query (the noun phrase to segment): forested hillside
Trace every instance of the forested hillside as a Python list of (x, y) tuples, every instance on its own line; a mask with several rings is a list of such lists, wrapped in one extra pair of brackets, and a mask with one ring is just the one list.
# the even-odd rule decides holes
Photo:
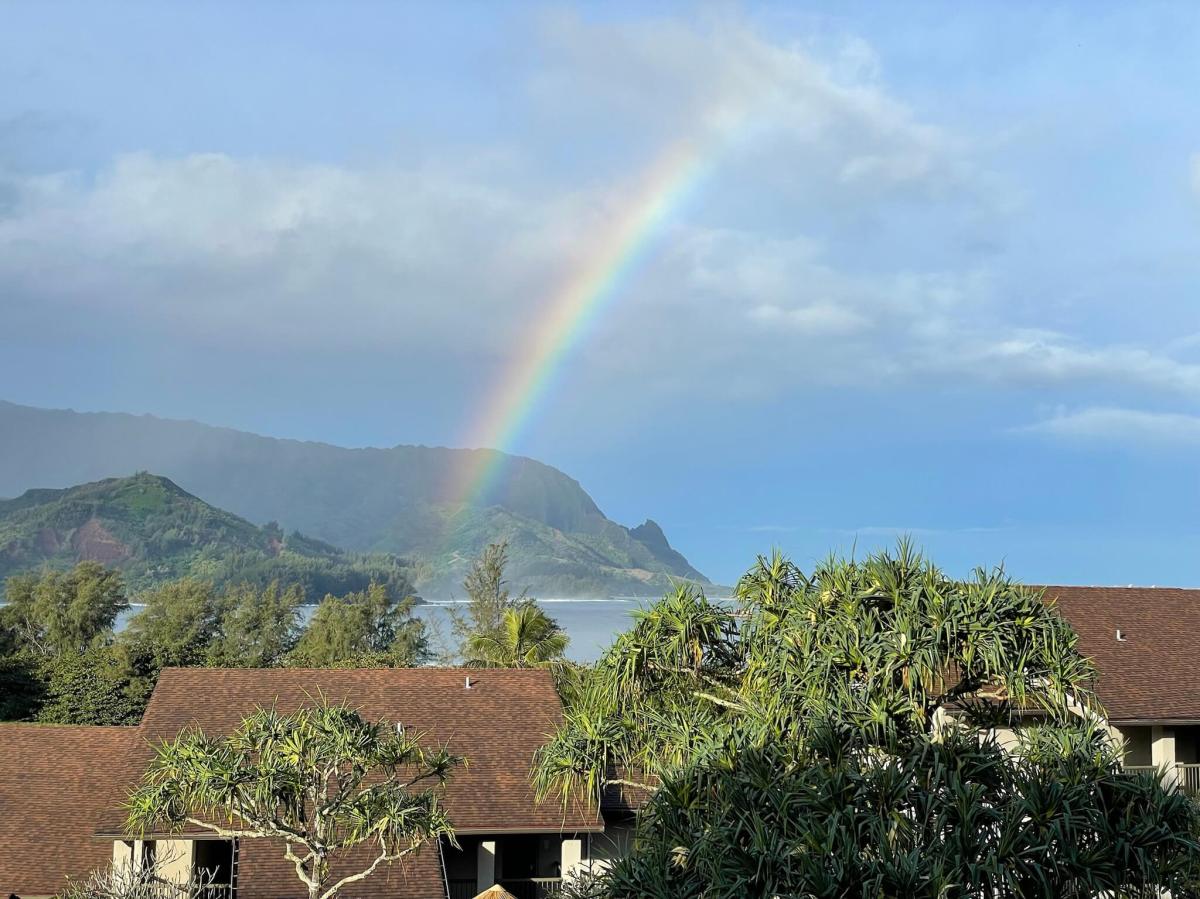
[(364, 589), (373, 579), (403, 593), (412, 589), (410, 573), (397, 558), (384, 554), (353, 554), (295, 532), (286, 533), (275, 522), (260, 527), (204, 502), (163, 477), (142, 473), (130, 477), (108, 479), (65, 489), (34, 489), (15, 499), (0, 501), (0, 579), (19, 572), (46, 567), (66, 569), (81, 561), (97, 561), (121, 571), (129, 588), (136, 591), (188, 575), (217, 583), (243, 582), (264, 585), (274, 580), (302, 586), (310, 602), (327, 595)]
[[(419, 446), (349, 449), (326, 444), (271, 438), (197, 423), (115, 413), (88, 413), (38, 409), (0, 402), (0, 495), (15, 495), (34, 487), (62, 487), (142, 471), (160, 473), (207, 502), (262, 526), (271, 520), (349, 551), (394, 553), (417, 564), (418, 586), (427, 597), (456, 594), (468, 564), (489, 542), (509, 541), (511, 585), (545, 596), (657, 595), (676, 577), (708, 583), (669, 543), (652, 521), (631, 530), (608, 519), (578, 483), (564, 473), (534, 460), (485, 450), (462, 450)], [(483, 464), (497, 469), (488, 489), (465, 498), (455, 495), (454, 485)]]

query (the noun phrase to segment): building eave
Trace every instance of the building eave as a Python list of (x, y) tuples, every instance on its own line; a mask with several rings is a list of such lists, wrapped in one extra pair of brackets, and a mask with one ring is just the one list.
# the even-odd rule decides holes
[[(605, 824), (601, 821), (587, 825), (550, 827), (542, 826), (475, 827), (454, 829), (455, 836), (513, 835), (527, 834), (604, 833)], [(148, 831), (137, 835), (123, 832), (96, 832), (91, 839), (100, 841), (137, 839), (146, 840), (219, 840), (227, 838), (212, 833), (194, 832), (160, 832)], [(271, 839), (271, 837), (261, 837), (261, 839)]]

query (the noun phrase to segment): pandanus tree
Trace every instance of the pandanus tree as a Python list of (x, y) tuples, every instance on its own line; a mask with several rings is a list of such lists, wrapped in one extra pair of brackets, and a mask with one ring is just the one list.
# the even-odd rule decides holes
[[(1200, 864), (1196, 807), (1155, 780), (1123, 773), (1091, 688), (1095, 675), (1072, 630), (1040, 592), (1016, 583), (1001, 570), (977, 571), (964, 582), (947, 577), (905, 542), (897, 550), (858, 561), (830, 558), (808, 576), (779, 555), (761, 559), (737, 585), (735, 606), (711, 603), (693, 589), (683, 587), (646, 612), (614, 644), (572, 696), (561, 727), (537, 756), (534, 774), (540, 795), (568, 798), (619, 787), (642, 804), (638, 849), (592, 889), (607, 897), (871, 896), (992, 897), (1133, 895), (1160, 886), (1185, 896)], [(1014, 729), (1021, 744), (1014, 753), (1000, 748), (996, 728)]]
[(225, 838), (257, 838), (278, 840), (281, 854), (292, 864), (310, 899), (330, 899), (350, 885), (365, 879), (382, 866), (399, 862), (426, 844), (453, 835), (452, 825), (439, 802), (438, 789), (462, 760), (442, 748), (424, 748), (420, 735), (366, 720), (351, 708), (322, 702), (287, 715), (268, 708), (252, 713), (227, 737), (213, 738), (198, 730), (187, 730), (159, 747), (142, 783), (128, 801), (128, 826), (131, 833), (177, 831), (189, 826)]

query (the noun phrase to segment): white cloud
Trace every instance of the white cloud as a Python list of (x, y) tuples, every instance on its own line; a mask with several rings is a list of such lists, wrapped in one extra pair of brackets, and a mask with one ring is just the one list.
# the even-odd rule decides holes
[(1142, 348), (1118, 345), (1088, 346), (1059, 333), (1015, 328), (1001, 338), (963, 334), (961, 342), (947, 358), (928, 360), (932, 370), (949, 370), (981, 380), (1019, 385), (1082, 384), (1126, 385), (1164, 392), (1200, 397), (1200, 365), (1181, 362), (1167, 355)]
[[(6, 305), (36, 308), (52, 321), (119, 320), (178, 339), (236, 346), (346, 347), (440, 352), (450, 365), (477, 354), (497, 359), (521, 347), (530, 326), (627, 207), (630, 187), (620, 184), (556, 195), (488, 177), (487, 167), (387, 166), (365, 169), (235, 159), (218, 153), (166, 159), (143, 154), (122, 158), (91, 182), (69, 175), (9, 179), (17, 198), (0, 222), (0, 282)], [(1012, 328), (998, 318), (993, 282), (986, 270), (864, 271), (832, 264), (820, 241), (801, 236), (776, 236), (751, 229), (680, 224), (667, 230), (592, 338), (594, 355), (638, 381), (687, 388), (696, 374), (681, 375), (671, 355), (704, 346), (718, 386), (749, 395), (785, 392), (799, 382), (877, 383), (882, 379), (952, 377), (1011, 386), (1129, 385), (1166, 393), (1200, 395), (1200, 366), (1137, 346), (1094, 345), (1052, 331)]]
[(1017, 429), (1021, 433), (1038, 434), (1071, 441), (1091, 443), (1175, 446), (1200, 446), (1200, 416), (1180, 413), (1156, 412), (1116, 407), (1093, 407), (1072, 411), (1062, 411), (1043, 421)]
[[(771, 398), (808, 383), (875, 385), (934, 378), (1021, 388), (1120, 386), (1188, 396), (1200, 395), (1200, 368), (1158, 350), (1013, 323), (988, 261), (932, 252), (916, 260), (857, 236), (896, 195), (915, 191), (926, 210), (980, 212), (972, 142), (920, 117), (887, 90), (871, 47), (852, 41), (830, 62), (735, 22), (709, 28), (674, 22), (597, 25), (567, 15), (547, 20), (545, 52), (552, 58), (531, 90), (538, 110), (552, 120), (554, 139), (639, 146), (641, 163), (680, 137), (711, 144), (714, 161), (703, 197), (712, 207), (670, 221), (601, 318), (574, 364), (608, 366), (613, 391), (695, 391), (700, 377), (715, 391)], [(432, 356), (455, 368), (476, 365), (484, 378), (523, 345), (552, 300), (635, 202), (638, 178), (625, 175), (569, 184), (543, 179), (536, 148), (506, 155), (482, 146), (476, 156), (438, 154), (436, 163), (320, 165), (214, 154), (123, 156), (90, 180), (76, 174), (11, 177), (0, 186), (0, 328), (24, 320), (33, 334), (71, 323), (114, 322), (175, 340), (244, 348), (270, 346)], [(955, 237), (956, 217), (934, 224), (902, 222), (923, 251)], [(851, 221), (852, 242), (830, 233), (829, 222)], [(679, 365), (700, 350), (704, 366)]]
[(809, 305), (785, 308), (771, 304), (763, 304), (752, 308), (749, 313), (751, 319), (768, 327), (780, 327), (807, 335), (842, 335), (862, 331), (868, 324), (867, 320), (856, 312), (829, 302), (819, 302)]
[(362, 342), (370, 346), (421, 340), (471, 342), (482, 329), (461, 326), (490, 316), (495, 327), (482, 330), (487, 342), (510, 339), (531, 302), (551, 288), (554, 260), (567, 258), (578, 249), (564, 223), (575, 219), (585, 229), (595, 216), (574, 208), (570, 197), (533, 203), (513, 191), (432, 167), (356, 169), (236, 159), (216, 153), (172, 159), (138, 155), (123, 157), (91, 184), (70, 176), (21, 179), (15, 204), (0, 222), (0, 276), (12, 300), (99, 316), (118, 315), (183, 336), (236, 344), (272, 339), (299, 346)]
[[(860, 39), (848, 38), (830, 59), (819, 58), (802, 45), (774, 42), (735, 16), (720, 16), (701, 22), (662, 19), (658, 21), (595, 23), (569, 12), (546, 16), (543, 29), (549, 63), (532, 82), (534, 96), (573, 130), (622, 140), (671, 139), (683, 135), (714, 137), (736, 161), (740, 178), (771, 182), (775, 190), (811, 191), (841, 184), (880, 192), (897, 188), (939, 192), (966, 181), (973, 169), (967, 156), (967, 142), (945, 129), (919, 120), (912, 110), (878, 84), (879, 62), (872, 48)], [(636, 125), (635, 135), (611, 128), (614, 118)]]

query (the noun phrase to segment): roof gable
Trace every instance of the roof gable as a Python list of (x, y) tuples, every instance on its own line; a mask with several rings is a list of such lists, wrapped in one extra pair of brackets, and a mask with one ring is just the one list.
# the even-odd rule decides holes
[[(430, 743), (448, 744), (452, 751), (467, 757), (467, 765), (457, 770), (446, 787), (444, 803), (457, 832), (492, 832), (575, 831), (603, 829), (597, 811), (576, 807), (565, 812), (557, 802), (535, 803), (529, 771), (536, 751), (561, 721), (561, 703), (549, 672), (529, 669), (164, 669), (138, 731), (142, 740), (129, 755), (127, 789), (135, 784), (151, 759), (152, 747), (190, 727), (199, 727), (212, 736), (228, 734), (256, 708), (273, 706), (285, 714), (322, 699), (334, 703), (346, 703), (370, 720), (385, 720), (425, 734)], [(123, 831), (123, 813), (118, 799), (102, 818), (99, 832), (113, 834)]]
[[(1139, 721), (1200, 721), (1200, 590), (1171, 588), (1046, 586), (1046, 600), (1056, 600), (1060, 611), (1080, 637), (1080, 650), (1093, 660), (1099, 672), (1097, 692), (1110, 720), (1116, 723)], [(1116, 639), (1120, 629), (1123, 639)]]

